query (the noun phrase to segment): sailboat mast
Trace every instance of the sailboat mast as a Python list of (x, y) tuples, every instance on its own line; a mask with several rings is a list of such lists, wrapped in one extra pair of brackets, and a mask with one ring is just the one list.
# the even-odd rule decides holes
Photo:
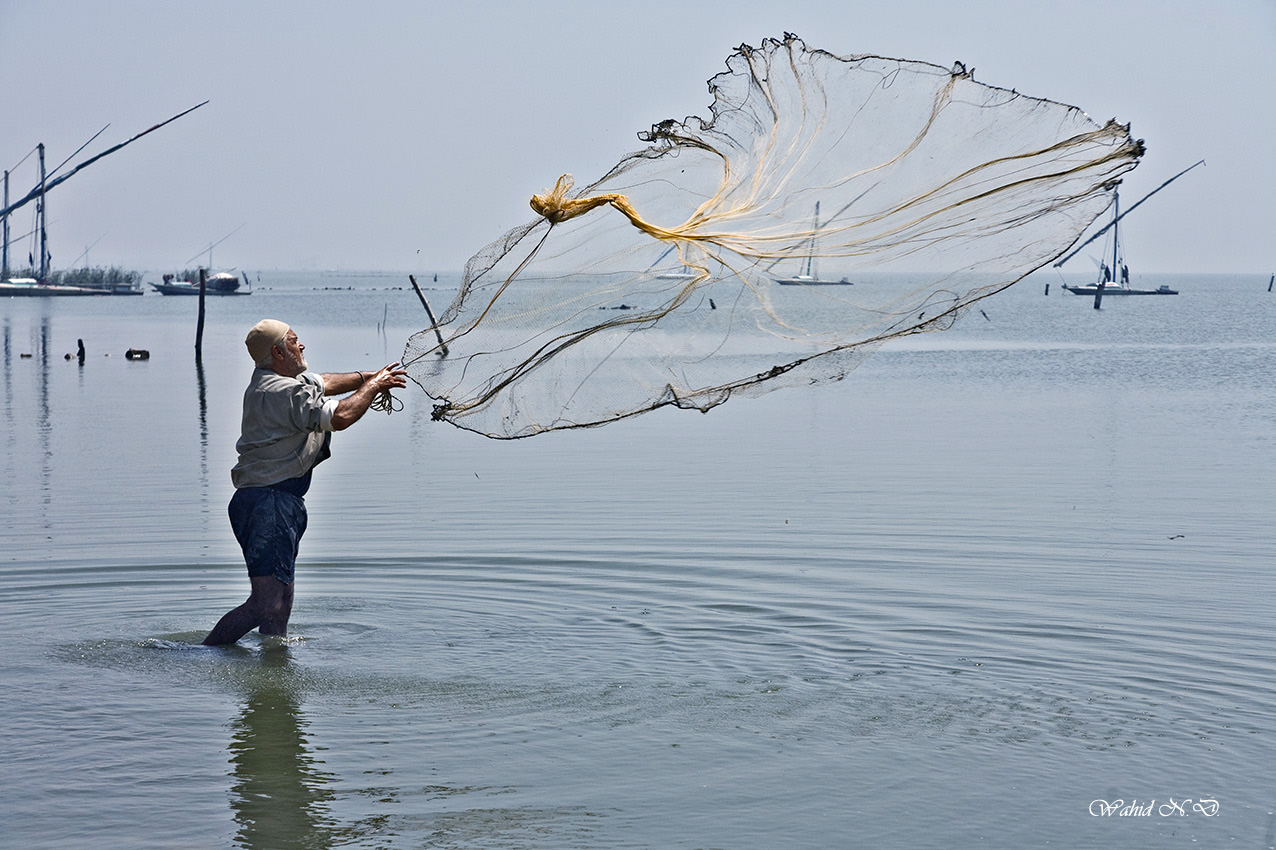
[[(1112, 226), (1113, 234), (1113, 261), (1111, 269), (1112, 280), (1118, 280), (1119, 268), (1117, 264), (1119, 248), (1118, 221), (1120, 216), (1119, 207), (1119, 192), (1114, 189), (1114, 217)], [(1101, 275), (1096, 285), (1093, 308), (1097, 310), (1101, 308), (1102, 293), (1106, 282)]]
[[(8, 259), (9, 243), (9, 218), (6, 212), (0, 219), (0, 230), (2, 230), (2, 249), (0, 249), (0, 280), (7, 279), (9, 275), (9, 263)], [(3, 176), (3, 198), (2, 202), (4, 208), (8, 208), (9, 188), (9, 172), (5, 170)]]
[[(1119, 282), (1120, 261), (1119, 252), (1119, 227), (1118, 223), (1114, 218), (1113, 231), (1113, 258), (1112, 273), (1114, 282)], [(1119, 219), (1119, 191), (1114, 190), (1114, 209), (1115, 217)]]
[(39, 143), (38, 148), (40, 175), (40, 195), (38, 207), (39, 219), (40, 264), (39, 283), (44, 284), (47, 276), (48, 257), (46, 224), (47, 220), (46, 197), (45, 148), (44, 143)]
[(816, 277), (815, 272), (814, 258), (816, 249), (816, 244), (819, 227), (819, 201), (817, 201), (815, 207), (812, 234), (805, 275), (813, 279)]

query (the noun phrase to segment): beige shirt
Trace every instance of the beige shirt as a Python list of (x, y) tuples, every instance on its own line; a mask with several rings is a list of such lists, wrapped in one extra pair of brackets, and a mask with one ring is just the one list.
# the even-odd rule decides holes
[(332, 417), (339, 400), (325, 398), (322, 376), (308, 371), (295, 378), (281, 375), (270, 369), (256, 368), (244, 395), (241, 436), (237, 444), (239, 460), (230, 473), (235, 488), (264, 487), (304, 475), (316, 462), (325, 439), (325, 432), (332, 431)]

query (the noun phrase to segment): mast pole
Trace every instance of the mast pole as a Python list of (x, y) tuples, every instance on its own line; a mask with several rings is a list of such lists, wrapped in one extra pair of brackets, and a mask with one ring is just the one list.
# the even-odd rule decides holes
[[(0, 218), (2, 226), (2, 250), (0, 250), (0, 279), (7, 279), (9, 275), (9, 227), (8, 214), (6, 213)], [(8, 208), (9, 188), (9, 171), (5, 170), (3, 176), (3, 198), (2, 202), (4, 208)]]
[(807, 276), (814, 280), (816, 276), (815, 271), (814, 258), (817, 242), (817, 236), (819, 228), (819, 201), (817, 201), (815, 207), (812, 233), (808, 257), (806, 272)]
[(109, 148), (85, 161), (67, 173), (48, 180), (47, 187), (43, 178), (40, 185), (33, 189), (11, 205), (7, 204), (0, 210), (0, 215), (13, 211), (37, 197), (42, 197), (46, 189), (50, 190), (68, 179), (79, 171), (106, 156), (120, 149), (134, 141), (208, 103), (204, 102), (142, 132), (123, 142)]
[(47, 275), (47, 235), (46, 224), (47, 220), (46, 197), (45, 148), (44, 143), (39, 143), (38, 148), (40, 175), (39, 221), (40, 263), (39, 283), (44, 285)]
[[(1114, 280), (1117, 280), (1118, 270), (1117, 261), (1119, 248), (1118, 221), (1120, 216), (1119, 209), (1119, 192), (1114, 189), (1114, 216), (1112, 228), (1113, 232), (1113, 264), (1110, 272)], [(1102, 292), (1106, 283), (1100, 275), (1100, 279), (1096, 285), (1095, 298), (1093, 306), (1096, 310), (1101, 309)]]
[[(1090, 237), (1060, 259), (1054, 262), (1054, 267), (1058, 268), (1077, 254), (1086, 246), (1115, 226), (1115, 218), (1114, 221), (1097, 231)], [(1152, 196), (1189, 171), (1199, 165), (1205, 164), (1205, 160), (1201, 160), (1167, 180), (1128, 208), (1125, 214), (1128, 214), (1145, 202)]]

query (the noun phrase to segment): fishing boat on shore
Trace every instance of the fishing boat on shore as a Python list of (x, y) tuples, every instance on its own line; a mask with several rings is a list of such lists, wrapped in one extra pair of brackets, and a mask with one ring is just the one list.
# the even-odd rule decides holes
[[(251, 289), (241, 290), (238, 276), (224, 272), (208, 276), (205, 281), (205, 294), (211, 296), (251, 295)], [(149, 284), (158, 292), (165, 295), (200, 295), (200, 284), (184, 280), (178, 282), (173, 274), (164, 274), (162, 283), (153, 283)], [(244, 280), (247, 285), (248, 281), (245, 273)]]

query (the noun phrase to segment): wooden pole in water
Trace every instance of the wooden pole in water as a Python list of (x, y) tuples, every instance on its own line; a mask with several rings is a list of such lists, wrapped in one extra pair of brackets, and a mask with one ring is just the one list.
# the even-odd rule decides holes
[(415, 279), (414, 275), (409, 275), (410, 281), (414, 289), (425, 309), (434, 331), (442, 354), (446, 356), (448, 349), (437, 326), (437, 322), (428, 303)]
[(206, 271), (202, 266), (199, 270), (199, 291), (198, 312), (195, 347), (196, 360), (198, 364), (202, 359), (202, 336), (204, 327), (205, 313), (206, 275)]

